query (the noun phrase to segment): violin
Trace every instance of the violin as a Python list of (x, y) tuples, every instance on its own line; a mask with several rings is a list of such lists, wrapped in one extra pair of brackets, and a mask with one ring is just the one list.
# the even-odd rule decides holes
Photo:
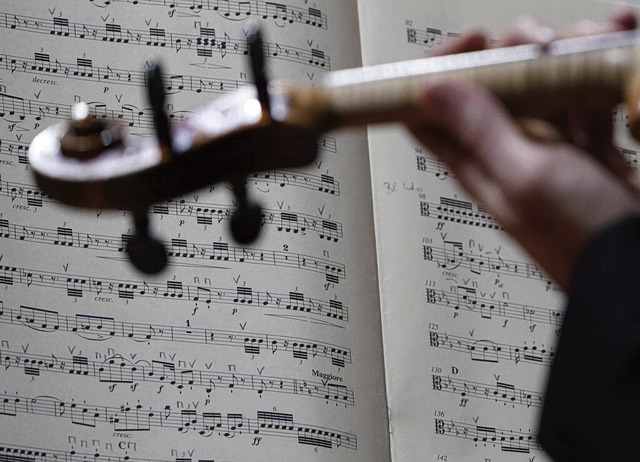
[(319, 85), (312, 87), (297, 87), (269, 84), (266, 74), (260, 29), (254, 26), (248, 37), (254, 88), (218, 99), (198, 109), (183, 122), (170, 126), (164, 107), (165, 97), (160, 65), (156, 62), (146, 70), (146, 83), (155, 126), (155, 137), (132, 144), (125, 143), (123, 129), (118, 123), (97, 119), (83, 102), (73, 107), (71, 119), (45, 129), (35, 137), (29, 149), (29, 160), (37, 182), (43, 193), (65, 204), (82, 207), (131, 210), (136, 232), (126, 248), (129, 258), (138, 269), (147, 273), (159, 273), (167, 264), (167, 252), (150, 230), (148, 209), (153, 203), (168, 200), (220, 181), (230, 181), (238, 204), (231, 220), (232, 236), (241, 244), (251, 243), (257, 236), (263, 223), (260, 207), (250, 199), (245, 187), (246, 176), (254, 172), (306, 166), (317, 157), (319, 136), (328, 131), (356, 125), (392, 122), (407, 122), (419, 115), (420, 96), (426, 85), (439, 79), (463, 79), (483, 86), (493, 93), (515, 114), (536, 112), (536, 100), (562, 94), (562, 100), (571, 101), (570, 94), (579, 99), (592, 92), (609, 92), (628, 105), (628, 129), (637, 140), (640, 136), (640, 31), (629, 31), (555, 41), (547, 45), (525, 45), (395, 63), (328, 73)]

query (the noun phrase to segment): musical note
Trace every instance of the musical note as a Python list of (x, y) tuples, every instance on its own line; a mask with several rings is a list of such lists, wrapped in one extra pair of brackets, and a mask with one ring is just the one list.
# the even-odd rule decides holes
[(122, 28), (120, 24), (110, 23), (105, 25), (105, 32), (103, 40), (111, 42), (116, 42), (118, 43), (123, 42), (127, 43), (128, 39), (122, 33)]
[(252, 289), (248, 287), (237, 287), (236, 294), (237, 292), (237, 297), (233, 299), (234, 303), (238, 303), (237, 302), (250, 304), (253, 303), (253, 296), (252, 298), (253, 293)]
[(3, 266), (5, 267), (0, 267), (0, 284), (13, 285), (14, 283), (14, 274), (15, 274), (17, 270), (15, 267)]
[(69, 21), (67, 18), (57, 17), (53, 17), (53, 24), (52, 28), (50, 32), (51, 34), (69, 36), (70, 27), (69, 26)]
[(320, 233), (320, 239), (332, 240), (337, 243), (338, 238), (342, 236), (341, 228), (340, 224), (332, 221), (326, 220), (322, 220), (322, 229)]
[(305, 231), (306, 228), (299, 228), (298, 222), (298, 218), (297, 214), (293, 213), (285, 212), (280, 212), (280, 225), (277, 227), (278, 231), (284, 231), (288, 232), (293, 231), (295, 234), (299, 231)]
[(314, 26), (321, 27), (327, 27), (326, 22), (326, 16), (322, 14), (321, 10), (313, 7), (308, 7), (308, 17), (305, 22)]
[(57, 238), (53, 242), (54, 245), (63, 245), (73, 246), (73, 232), (72, 228), (62, 227), (58, 227), (56, 232)]
[(149, 28), (148, 40), (146, 41), (146, 45), (159, 46), (165, 47), (167, 43), (166, 38), (166, 34), (165, 29), (159, 28)]
[[(17, 322), (34, 329), (46, 332), (51, 331), (57, 331), (60, 327), (60, 321), (58, 312), (54, 311), (35, 308), (21, 305), (18, 312), (12, 318)], [(7, 313), (11, 316), (12, 311), (11, 310)], [(3, 317), (5, 313), (3, 309), (2, 315)]]
[(437, 178), (441, 180), (445, 180), (448, 178), (455, 178), (455, 176), (449, 171), (448, 166), (436, 158), (432, 157), (433, 156), (416, 155), (416, 160), (417, 170), (421, 172), (426, 172), (431, 173)]
[(88, 282), (84, 279), (74, 278), (67, 278), (66, 283), (66, 287), (67, 295), (71, 297), (82, 297), (84, 292), (84, 285)]
[(85, 76), (89, 77), (93, 77), (94, 73), (93, 68), (93, 64), (91, 59), (83, 58), (77, 58), (77, 62), (76, 69), (73, 73), (73, 75), (78, 76), (78, 75), (83, 77)]
[(102, 339), (111, 338), (117, 335), (116, 330), (115, 318), (89, 315), (76, 315), (73, 319), (73, 324), (70, 325), (70, 331), (89, 335), (94, 338)]
[(5, 238), (9, 238), (10, 237), (10, 233), (9, 222), (7, 219), (0, 219), (0, 236)]
[(31, 114), (32, 108), (29, 100), (25, 100), (24, 98), (6, 94), (0, 94), (0, 117), (10, 117), (17, 116), (19, 120), (24, 120), (27, 114)]

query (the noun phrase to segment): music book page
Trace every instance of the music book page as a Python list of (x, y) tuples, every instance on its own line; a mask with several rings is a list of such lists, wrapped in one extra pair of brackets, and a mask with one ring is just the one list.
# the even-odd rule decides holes
[[(483, 204), (474, 203), (457, 187), (453, 174), (401, 127), (370, 128), (370, 149), (377, 241), (388, 401), (393, 461), (531, 461), (549, 460), (536, 440), (537, 418), (542, 406), (545, 383), (562, 323), (563, 295), (557, 286), (507, 238), (499, 223), (488, 214)], [(611, 3), (576, 0), (565, 2), (454, 1), (443, 3), (418, 0), (403, 2), (361, 2), (360, 17), (364, 65), (370, 65), (429, 56), (434, 48), (472, 28), (483, 30), (494, 40), (515, 18), (527, 13), (562, 31), (580, 19), (606, 20), (615, 8)], [(637, 147), (630, 142), (622, 115), (617, 117), (621, 135), (617, 143), (630, 162), (637, 162)]]

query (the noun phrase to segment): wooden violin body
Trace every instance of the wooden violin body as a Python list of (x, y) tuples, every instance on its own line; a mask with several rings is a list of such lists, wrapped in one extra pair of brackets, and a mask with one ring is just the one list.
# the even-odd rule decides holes
[[(221, 98), (196, 111), (186, 122), (170, 128), (163, 113), (164, 100), (160, 75), (150, 76), (148, 82), (158, 136), (132, 145), (125, 144), (118, 128), (95, 119), (81, 109), (72, 120), (47, 128), (35, 138), (29, 150), (29, 159), (39, 185), (44, 193), (66, 204), (96, 208), (128, 209), (134, 212), (137, 231), (143, 240), (149, 237), (146, 210), (151, 204), (178, 196), (219, 181), (232, 180), (241, 208), (248, 204), (243, 177), (256, 171), (304, 166), (316, 159), (318, 137), (326, 131), (354, 125), (409, 120), (417, 115), (420, 96), (427, 84), (439, 79), (463, 79), (482, 85), (499, 97), (513, 113), (525, 112), (534, 114), (543, 107), (535, 104), (544, 96), (562, 95), (571, 104), (570, 94), (588, 98), (590, 92), (606, 91), (627, 102), (630, 132), (640, 140), (639, 98), (640, 32), (628, 31), (576, 39), (559, 40), (546, 46), (528, 45), (432, 58), (329, 73), (320, 85), (308, 88), (283, 86), (267, 87), (258, 31), (249, 39), (256, 89)], [(260, 218), (253, 211), (250, 219), (241, 219), (236, 226), (260, 228)], [(141, 265), (134, 261), (139, 268), (149, 272), (158, 271), (163, 264)], [(258, 233), (256, 229), (245, 236), (247, 242)]]

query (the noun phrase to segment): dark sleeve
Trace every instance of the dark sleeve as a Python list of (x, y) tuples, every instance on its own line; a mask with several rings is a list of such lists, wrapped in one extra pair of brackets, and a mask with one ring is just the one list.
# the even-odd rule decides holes
[(599, 234), (587, 247), (580, 258), (570, 286), (567, 310), (558, 347), (549, 380), (539, 433), (540, 442), (557, 462), (574, 461), (640, 461), (640, 216), (634, 216), (621, 221)]

